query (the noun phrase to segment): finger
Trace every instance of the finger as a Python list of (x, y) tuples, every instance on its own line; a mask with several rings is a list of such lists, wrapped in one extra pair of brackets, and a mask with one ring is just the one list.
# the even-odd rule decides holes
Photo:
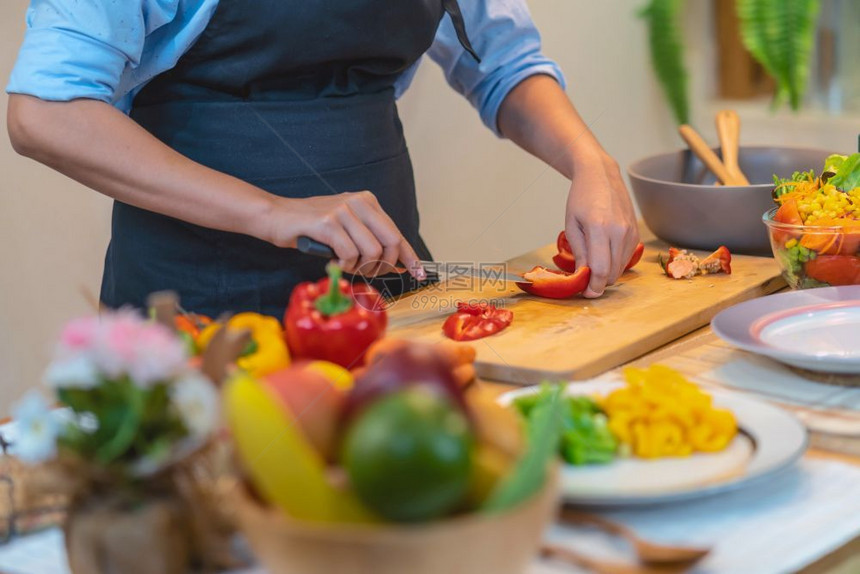
[(374, 234), (384, 249), (379, 260), (385, 263), (380, 267), (386, 272), (390, 272), (396, 269), (397, 260), (401, 260), (410, 269), (409, 264), (401, 259), (401, 243), (406, 241), (393, 221), (382, 209), (375, 197), (371, 194), (367, 195), (361, 194), (354, 194), (350, 205), (354, 212)]
[(576, 267), (588, 265), (588, 252), (586, 248), (585, 237), (578, 223), (574, 222), (573, 225), (569, 226), (565, 229), (565, 235), (569, 243), (576, 262)]
[(316, 236), (312, 235), (313, 238), (328, 245), (333, 249), (338, 260), (338, 265), (345, 271), (349, 273), (354, 272), (356, 263), (359, 256), (359, 250), (349, 235), (337, 221), (332, 217), (331, 221), (326, 223), (324, 229)]
[(399, 254), (398, 258), (409, 272), (411, 276), (420, 281), (426, 280), (426, 271), (420, 262), (420, 259), (412, 247), (404, 237), (399, 246)]
[(632, 250), (629, 246), (628, 233), (626, 226), (622, 224), (611, 228), (608, 237), (611, 260), (609, 274), (607, 284), (612, 285), (618, 280), (624, 269), (632, 254)]
[(372, 273), (378, 266), (383, 250), (382, 246), (370, 229), (355, 215), (349, 207), (345, 206), (338, 210), (338, 217), (344, 228), (358, 248), (360, 254), (356, 267), (356, 272), (363, 275)]
[(588, 298), (598, 297), (602, 295), (608, 282), (612, 263), (609, 239), (602, 227), (592, 226), (585, 229), (586, 248), (588, 255), (588, 264), (591, 269), (591, 275), (589, 285), (585, 292), (584, 296)]

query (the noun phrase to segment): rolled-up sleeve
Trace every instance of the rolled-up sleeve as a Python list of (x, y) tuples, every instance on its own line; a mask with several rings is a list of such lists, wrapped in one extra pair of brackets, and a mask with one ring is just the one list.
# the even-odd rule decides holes
[(65, 101), (80, 98), (96, 99), (114, 104), (126, 94), (117, 92), (125, 70), (139, 66), (147, 34), (169, 22), (174, 18), (179, 0), (116, 0), (109, 2), (102, 0), (32, 0), (27, 16), (27, 31), (7, 87), (7, 92), (32, 95), (46, 100)]
[(444, 18), (428, 55), (442, 67), (449, 84), (468, 99), (479, 112), (482, 120), (492, 131), (501, 137), (497, 123), (498, 112), (503, 100), (514, 87), (528, 77), (537, 74), (549, 75), (565, 86), (564, 77), (558, 65), (542, 54), (540, 35), (531, 18), (525, 0), (476, 0), (460, 2), (468, 35), (481, 60), (480, 64), (461, 47), (449, 16)]

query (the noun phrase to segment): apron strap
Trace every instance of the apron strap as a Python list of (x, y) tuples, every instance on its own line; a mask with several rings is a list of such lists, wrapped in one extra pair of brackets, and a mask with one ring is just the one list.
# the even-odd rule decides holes
[(473, 48), (467, 34), (463, 17), (459, 6), (457, 0), (442, 0), (442, 4), (445, 11), (451, 18), (458, 40), (465, 50), (479, 63), (482, 61)]

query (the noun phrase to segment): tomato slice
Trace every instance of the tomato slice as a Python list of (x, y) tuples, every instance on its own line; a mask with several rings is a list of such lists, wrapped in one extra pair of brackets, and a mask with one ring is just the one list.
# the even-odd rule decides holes
[(821, 255), (805, 263), (805, 274), (811, 278), (835, 286), (860, 284), (860, 257), (849, 255)]
[[(573, 273), (576, 269), (575, 257), (572, 252), (571, 246), (566, 238), (565, 232), (561, 231), (558, 236), (556, 244), (559, 253), (553, 257), (553, 261), (558, 268), (564, 271)], [(638, 243), (629, 261), (624, 270), (626, 271), (632, 268), (640, 261), (644, 251), (644, 244)]]
[(456, 341), (467, 341), (479, 339), (499, 332), (509, 326), (513, 319), (513, 312), (506, 309), (499, 309), (492, 305), (484, 302), (480, 303), (457, 302), (457, 312), (449, 316), (443, 324), (443, 333), (449, 338)]
[[(780, 223), (802, 226), (804, 224), (795, 200), (789, 200), (782, 204), (774, 215), (773, 220)], [(774, 240), (778, 245), (783, 245), (792, 238), (796, 238), (800, 236), (799, 232), (777, 229), (773, 229), (771, 233)]]
[(588, 285), (590, 279), (591, 271), (586, 265), (572, 273), (550, 269), (540, 266), (536, 266), (530, 271), (523, 274), (524, 279), (528, 279), (531, 283), (521, 282), (515, 283), (519, 288), (530, 294), (541, 297), (559, 299), (571, 298), (583, 292)]

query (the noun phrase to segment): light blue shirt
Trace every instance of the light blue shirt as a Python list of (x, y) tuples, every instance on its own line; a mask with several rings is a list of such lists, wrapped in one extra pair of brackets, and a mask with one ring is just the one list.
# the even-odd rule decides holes
[[(147, 82), (159, 74), (172, 68), (206, 28), (219, 0), (36, 0), (32, 0), (27, 15), (27, 30), (6, 92), (32, 95), (45, 100), (58, 101), (86, 98), (109, 102), (125, 112), (130, 111), (134, 97)], [(527, 77), (536, 74), (551, 75), (564, 87), (564, 78), (558, 66), (541, 53), (540, 35), (533, 23), (524, 0), (459, 0), (470, 41), (483, 60), (478, 64), (460, 45), (449, 16), (444, 17), (428, 55), (442, 67), (449, 84), (468, 99), (479, 112), (483, 122), (498, 135), (497, 116), (500, 105), (511, 89)], [(402, 74), (395, 87), (398, 98), (408, 88), (419, 62)]]

